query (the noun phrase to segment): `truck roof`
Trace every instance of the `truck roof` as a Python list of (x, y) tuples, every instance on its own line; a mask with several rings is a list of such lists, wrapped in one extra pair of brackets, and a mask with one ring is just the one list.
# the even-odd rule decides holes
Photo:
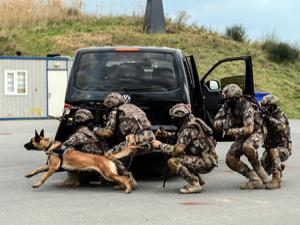
[(150, 51), (165, 52), (169, 52), (182, 54), (182, 52), (180, 49), (165, 47), (147, 46), (105, 46), (101, 47), (95, 47), (81, 48), (76, 51), (82, 53), (82, 52), (105, 51), (126, 51), (126, 50), (130, 51), (134, 50), (139, 51), (139, 50), (144, 51)]

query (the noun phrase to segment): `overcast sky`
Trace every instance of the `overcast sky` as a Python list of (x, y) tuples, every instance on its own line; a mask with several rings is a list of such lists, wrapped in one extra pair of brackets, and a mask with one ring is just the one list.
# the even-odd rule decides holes
[[(276, 36), (281, 40), (299, 44), (300, 42), (300, 0), (163, 0), (165, 15), (170, 17), (174, 17), (182, 10), (186, 11), (190, 16), (189, 23), (197, 22), (197, 24), (204, 25), (220, 32), (224, 32), (225, 28), (234, 24), (242, 24), (246, 29), (248, 36), (253, 40), (262, 38), (270, 34), (275, 32)], [(86, 11), (94, 13), (109, 14), (117, 15), (124, 14), (130, 15), (134, 12), (141, 14), (144, 13), (147, 0), (85, 0), (85, 7)]]

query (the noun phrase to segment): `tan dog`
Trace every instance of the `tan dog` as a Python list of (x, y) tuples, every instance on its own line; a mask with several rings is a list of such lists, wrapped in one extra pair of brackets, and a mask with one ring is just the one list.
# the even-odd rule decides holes
[(36, 188), (41, 186), (48, 178), (56, 172), (60, 170), (69, 171), (95, 171), (102, 175), (106, 180), (116, 182), (125, 188), (125, 193), (130, 193), (133, 188), (129, 181), (127, 177), (118, 175), (116, 164), (111, 160), (114, 158), (119, 159), (130, 154), (135, 154), (139, 147), (134, 146), (130, 146), (125, 148), (118, 153), (110, 155), (109, 157), (93, 154), (80, 152), (73, 149), (68, 150), (59, 156), (54, 150), (62, 143), (53, 140), (49, 138), (44, 138), (44, 131), (43, 129), (39, 135), (35, 130), (35, 137), (33, 138), (26, 144), (23, 146), (28, 150), (34, 150), (43, 151), (49, 154), (47, 164), (36, 169), (24, 176), (29, 178), (37, 174), (42, 172), (46, 172), (38, 182), (31, 187)]

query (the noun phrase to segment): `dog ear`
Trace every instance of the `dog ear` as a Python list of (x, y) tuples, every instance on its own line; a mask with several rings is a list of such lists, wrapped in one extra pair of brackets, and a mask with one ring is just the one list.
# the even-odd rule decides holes
[(40, 141), (40, 137), (37, 131), (35, 129), (35, 139), (34, 137), (35, 142), (39, 142)]
[(44, 137), (44, 129), (42, 129), (40, 133), (40, 136), (43, 137)]

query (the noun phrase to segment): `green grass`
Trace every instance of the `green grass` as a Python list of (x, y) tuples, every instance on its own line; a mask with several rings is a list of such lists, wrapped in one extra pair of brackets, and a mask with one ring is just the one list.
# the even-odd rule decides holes
[(182, 24), (177, 24), (167, 20), (167, 28), (168, 32), (165, 34), (144, 34), (142, 31), (143, 19), (139, 17), (95, 17), (87, 16), (82, 18), (64, 19), (57, 21), (49, 21), (26, 26), (20, 26), (12, 28), (0, 28), (0, 55), (14, 55), (16, 50), (21, 50), (25, 55), (44, 56), (48, 53), (58, 53), (73, 56), (77, 48), (92, 46), (117, 45), (130, 45), (163, 46), (172, 47), (181, 49), (187, 54), (192, 54), (195, 56), (200, 76), (204, 74), (212, 65), (222, 58), (245, 55), (252, 55), (253, 60), (255, 87), (256, 91), (263, 91), (270, 92), (277, 95), (280, 99), (282, 103), (282, 110), (285, 111), (290, 118), (300, 118), (300, 60), (298, 59), (293, 63), (277, 63), (270, 61), (259, 43), (242, 43), (231, 40), (220, 34), (209, 31), (203, 27), (193, 25), (189, 26)]

